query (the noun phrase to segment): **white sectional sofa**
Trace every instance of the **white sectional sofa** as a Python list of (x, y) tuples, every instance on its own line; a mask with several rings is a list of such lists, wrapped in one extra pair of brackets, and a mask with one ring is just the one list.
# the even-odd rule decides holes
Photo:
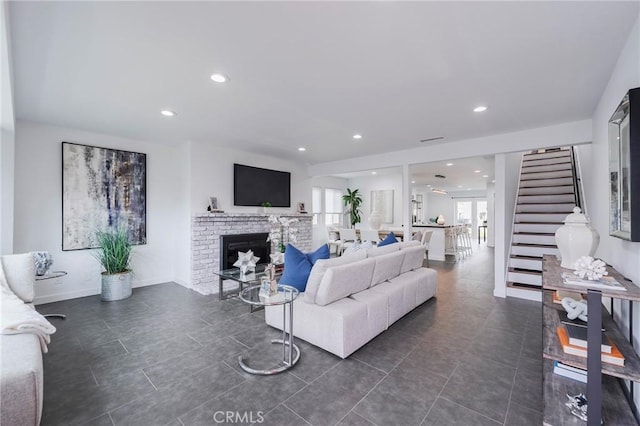
[[(324, 349), (342, 358), (346, 358), (406, 314), (435, 295), (437, 290), (437, 274), (435, 270), (422, 267), (426, 248), (414, 240), (360, 251), (341, 257), (317, 261), (311, 271), (306, 289), (294, 302), (293, 316), (295, 336)], [(281, 306), (267, 306), (265, 310), (265, 320), (269, 325), (282, 330), (283, 317)]]
[[(43, 366), (42, 351), (39, 339), (35, 334), (20, 334), (8, 335), (0, 334), (0, 425), (38, 425), (41, 419), (43, 399)], [(0, 256), (8, 284), (12, 292), (27, 304), (32, 304), (34, 297), (35, 272), (34, 261), (31, 253)]]

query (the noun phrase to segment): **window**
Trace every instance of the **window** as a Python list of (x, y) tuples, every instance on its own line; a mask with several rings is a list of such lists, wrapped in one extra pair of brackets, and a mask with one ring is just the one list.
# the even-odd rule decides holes
[(325, 188), (325, 225), (342, 225), (343, 207), (343, 199), (342, 201), (343, 192), (337, 189)]

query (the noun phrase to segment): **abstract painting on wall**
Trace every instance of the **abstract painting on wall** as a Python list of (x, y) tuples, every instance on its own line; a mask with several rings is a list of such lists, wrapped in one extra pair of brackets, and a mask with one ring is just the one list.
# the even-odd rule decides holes
[(62, 250), (73, 250), (93, 248), (97, 247), (96, 232), (122, 228), (127, 230), (130, 244), (146, 244), (146, 154), (62, 142), (62, 165), (63, 175), (62, 199), (63, 210), (62, 215), (63, 227)]

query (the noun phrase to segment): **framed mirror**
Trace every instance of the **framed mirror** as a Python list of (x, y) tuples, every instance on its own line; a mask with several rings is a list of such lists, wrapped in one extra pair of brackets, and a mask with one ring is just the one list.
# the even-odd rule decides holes
[(640, 226), (638, 226), (640, 218), (640, 169), (640, 99), (640, 88), (630, 89), (624, 97), (609, 121), (609, 168), (610, 190), (610, 235), (630, 241), (640, 241)]

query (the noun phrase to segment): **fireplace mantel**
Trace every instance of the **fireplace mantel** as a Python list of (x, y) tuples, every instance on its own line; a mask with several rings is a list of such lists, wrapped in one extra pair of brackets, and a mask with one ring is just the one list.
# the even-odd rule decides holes
[[(269, 221), (269, 216), (274, 215), (279, 217), (296, 218), (300, 221), (293, 226), (298, 229), (296, 246), (304, 251), (312, 251), (312, 216), (307, 214), (285, 213), (231, 213), (202, 213), (192, 216), (191, 237), (191, 286), (195, 291), (206, 295), (218, 292), (218, 278), (215, 272), (219, 271), (220, 253), (220, 236), (240, 234), (269, 232), (273, 225)], [(270, 250), (275, 253), (275, 246)]]

